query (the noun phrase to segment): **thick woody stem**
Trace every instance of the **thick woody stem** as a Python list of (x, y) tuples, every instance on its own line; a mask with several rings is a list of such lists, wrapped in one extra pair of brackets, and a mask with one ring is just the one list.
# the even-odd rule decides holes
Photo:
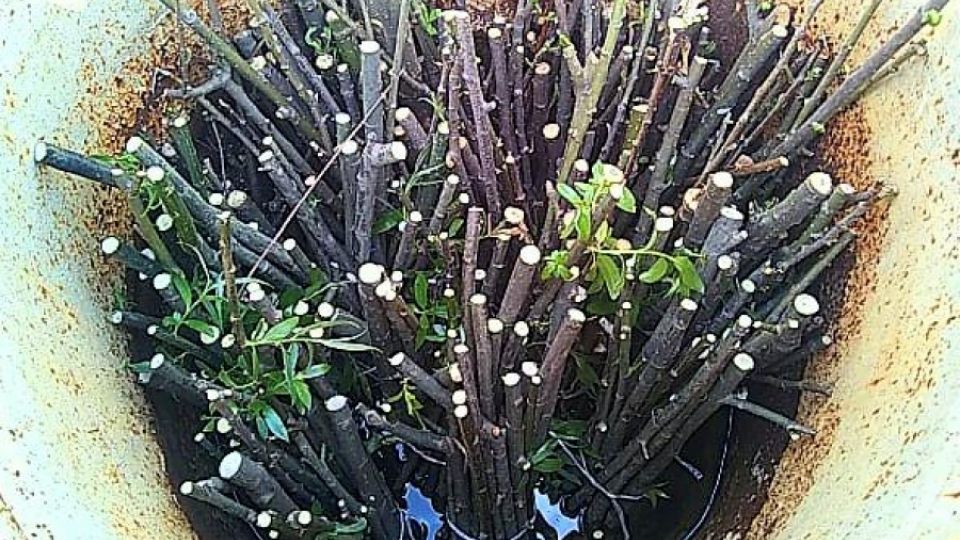
[(400, 422), (391, 422), (372, 409), (358, 402), (356, 409), (367, 425), (372, 428), (385, 433), (392, 434), (406, 443), (423, 450), (430, 450), (445, 455), (452, 450), (452, 443), (448, 438), (429, 431), (417, 429)]
[(454, 406), (451, 400), (451, 393), (438, 382), (435, 377), (422, 368), (411, 358), (405, 352), (398, 352), (388, 360), (389, 365), (396, 369), (399, 373), (410, 380), (416, 387), (422, 391), (436, 403), (442, 407), (450, 409)]
[(521, 248), (513, 269), (497, 313), (499, 319), (509, 326), (521, 315), (523, 306), (531, 289), (541, 257), (540, 249), (533, 245), (528, 245)]
[(352, 473), (353, 482), (364, 504), (370, 507), (369, 521), (374, 534), (382, 538), (400, 538), (400, 523), (399, 510), (380, 473), (371, 459), (360, 437), (346, 397), (338, 395), (326, 400), (325, 407), (330, 416), (337, 450), (335, 456), (342, 467)]
[(228, 488), (220, 478), (210, 478), (196, 482), (186, 481), (181, 484), (179, 490), (180, 494), (214, 507), (226, 514), (256, 527), (258, 515), (256, 511), (236, 501), (225, 494)]
[(733, 407), (768, 421), (785, 429), (790, 434), (791, 438), (798, 438), (799, 434), (816, 435), (816, 430), (803, 425), (790, 418), (745, 399), (734, 396), (729, 396), (720, 400), (721, 404)]
[(227, 299), (229, 318), (237, 348), (241, 350), (246, 346), (246, 335), (243, 325), (240, 299), (236, 282), (236, 266), (233, 259), (231, 246), (232, 240), (230, 232), (230, 223), (231, 217), (229, 213), (224, 213), (221, 217), (220, 245), (221, 251), (221, 262), (224, 280), (224, 293)]
[(801, 223), (811, 215), (830, 194), (833, 188), (833, 182), (830, 176), (821, 172), (814, 172), (803, 183), (788, 194), (784, 199), (753, 222), (747, 229), (748, 242), (742, 243), (741, 252), (747, 260), (755, 260), (782, 241), (787, 235), (791, 228)]
[(242, 489), (259, 508), (276, 510), (281, 516), (297, 510), (297, 506), (272, 475), (260, 464), (241, 453), (236, 451), (228, 454), (220, 461), (219, 472), (220, 477)]
[(450, 25), (459, 46), (459, 56), (457, 61), (461, 64), (463, 82), (467, 90), (473, 119), (480, 163), (480, 181), (486, 200), (487, 209), (494, 220), (499, 220), (501, 213), (501, 202), (497, 180), (493, 134), (476, 59), (476, 52), (469, 15), (462, 11), (448, 11), (443, 16)]
[(534, 433), (534, 440), (537, 447), (544, 439), (549, 429), (558, 402), (562, 378), (567, 359), (586, 320), (585, 313), (575, 308), (570, 308), (549, 345), (546, 352), (541, 366), (540, 373), (542, 384), (536, 404), (536, 427)]
[(698, 202), (684, 238), (684, 247), (696, 251), (701, 248), (712, 226), (720, 214), (722, 208), (728, 201), (732, 192), (733, 178), (729, 173), (719, 172), (709, 176), (702, 194)]

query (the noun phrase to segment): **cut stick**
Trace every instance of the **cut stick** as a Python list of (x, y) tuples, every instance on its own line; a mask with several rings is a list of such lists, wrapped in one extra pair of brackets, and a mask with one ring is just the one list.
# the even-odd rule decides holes
[(404, 352), (399, 352), (388, 359), (388, 364), (405, 377), (432, 400), (439, 405), (447, 409), (452, 409), (454, 405), (450, 391), (443, 387), (436, 379), (420, 366)]
[(260, 508), (274, 510), (283, 516), (297, 510), (297, 506), (276, 480), (263, 466), (241, 453), (235, 451), (226, 455), (221, 461), (218, 469), (220, 477), (242, 489)]
[(586, 320), (585, 314), (577, 308), (569, 308), (555, 335), (549, 344), (540, 369), (540, 376), (542, 380), (542, 385), (538, 394), (536, 405), (536, 427), (534, 433), (535, 448), (546, 438), (559, 398), (563, 372), (568, 358)]

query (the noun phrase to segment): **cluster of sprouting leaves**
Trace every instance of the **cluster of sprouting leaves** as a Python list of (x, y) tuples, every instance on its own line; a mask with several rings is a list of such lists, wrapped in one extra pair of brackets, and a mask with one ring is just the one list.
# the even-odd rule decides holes
[(132, 154), (125, 152), (117, 155), (95, 154), (89, 156), (93, 159), (101, 162), (113, 168), (122, 170), (126, 173), (132, 175), (143, 169), (139, 158)]
[(654, 238), (644, 247), (634, 248), (628, 240), (614, 236), (612, 227), (607, 218), (596, 220), (605, 205), (612, 205), (624, 212), (633, 213), (637, 211), (636, 199), (631, 190), (626, 187), (623, 173), (611, 164), (595, 163), (588, 181), (558, 186), (558, 194), (572, 207), (564, 215), (560, 235), (561, 239), (574, 239), (590, 254), (590, 262), (583, 270), (571, 264), (569, 250), (557, 250), (547, 255), (542, 272), (543, 279), (557, 278), (565, 280), (576, 279), (583, 271), (585, 280), (589, 284), (588, 293), (595, 295), (605, 291), (608, 301), (590, 303), (599, 310), (606, 311), (613, 305), (610, 301), (617, 299), (623, 291), (631, 274), (645, 284), (669, 283), (667, 294), (689, 295), (693, 291), (702, 292), (703, 285), (692, 258), (696, 255), (683, 250), (670, 254), (652, 250)]
[[(331, 286), (322, 275), (315, 274), (313, 284), (305, 289), (294, 288), (281, 292), (277, 304), (283, 318), (271, 325), (261, 313), (246, 304), (241, 304), (241, 324), (247, 337), (242, 347), (236, 341), (229, 318), (229, 307), (222, 277), (203, 273), (190, 280), (179, 273), (173, 273), (172, 284), (185, 307), (161, 319), (161, 324), (164, 330), (175, 336), (190, 338), (191, 331), (205, 345), (218, 348), (222, 354), (222, 364), (217, 366), (200, 365), (225, 388), (233, 391), (238, 414), (252, 421), (261, 437), (266, 438), (270, 435), (287, 441), (287, 429), (276, 407), (277, 400), (303, 414), (311, 408), (314, 398), (308, 381), (327, 374), (332, 368), (326, 361), (331, 351), (357, 352), (371, 350), (370, 346), (357, 340), (363, 330), (353, 322), (324, 316), (309, 310), (310, 303), (322, 299)], [(334, 328), (344, 330), (348, 337), (331, 337), (329, 331)], [(255, 281), (241, 278), (237, 282), (240, 288)], [(212, 419), (205, 428), (214, 429)]]
[(329, 12), (327, 16), (327, 24), (321, 29), (313, 27), (309, 28), (304, 36), (304, 42), (312, 48), (318, 59), (329, 58), (330, 67), (340, 62), (346, 63), (354, 73), (359, 69), (360, 61), (360, 53), (355, 41), (347, 38), (353, 34), (348, 25), (333, 12)]

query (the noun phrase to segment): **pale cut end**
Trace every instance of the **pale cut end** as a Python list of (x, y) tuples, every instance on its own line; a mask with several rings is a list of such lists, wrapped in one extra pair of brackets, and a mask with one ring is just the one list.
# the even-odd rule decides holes
[(535, 245), (528, 245), (521, 248), (519, 255), (521, 261), (528, 266), (532, 266), (538, 264), (541, 259), (541, 250)]
[(742, 281), (740, 285), (742, 290), (747, 293), (751, 294), (756, 291), (756, 284), (751, 280), (747, 279)]
[(844, 195), (848, 196), (852, 195), (856, 193), (856, 188), (848, 183), (841, 183), (836, 186), (837, 191), (838, 191)]
[(399, 352), (388, 358), (388, 362), (391, 366), (396, 367), (400, 366), (404, 361), (406, 356), (404, 352)]
[(256, 288), (248, 287), (248, 297), (251, 302), (259, 302), (265, 299), (267, 293), (261, 288)]
[(538, 375), (539, 371), (538, 365), (534, 362), (530, 361), (526, 361), (521, 364), (521, 372), (526, 376), (531, 378)]
[(418, 224), (423, 222), (424, 218), (422, 213), (416, 210), (410, 212), (408, 218), (408, 222)]
[(275, 153), (271, 150), (266, 150), (258, 156), (258, 160), (261, 164), (265, 164), (270, 162), (275, 159)]
[(293, 314), (299, 316), (303, 316), (307, 314), (310, 310), (310, 305), (306, 302), (301, 300), (296, 303), (293, 309)]
[(335, 114), (334, 118), (336, 125), (349, 125), (351, 122), (351, 118), (349, 114), (342, 112)]
[(221, 477), (226, 480), (232, 479), (239, 471), (242, 465), (243, 457), (241, 453), (234, 451), (236, 452), (231, 452), (224, 456), (219, 465), (218, 472)]
[(734, 178), (730, 173), (726, 172), (718, 172), (710, 175), (710, 180), (713, 185), (719, 188), (726, 189), (732, 188), (734, 182)]
[(400, 122), (404, 121), (413, 116), (411, 109), (407, 107), (400, 107), (395, 111), (394, 116), (397, 121)]
[(482, 281), (486, 278), (487, 274), (486, 270), (482, 269), (476, 269), (474, 272), (474, 279), (478, 281)]
[(331, 304), (327, 302), (322, 302), (317, 308), (317, 313), (318, 317), (325, 319), (329, 319), (334, 315), (335, 311), (335, 307)]
[(165, 289), (170, 286), (172, 280), (172, 276), (167, 273), (160, 273), (153, 277), (152, 284), (154, 289), (159, 291)]
[(833, 180), (829, 174), (822, 172), (814, 172), (808, 176), (805, 182), (808, 187), (814, 192), (823, 196), (829, 195), (833, 187)]
[(509, 372), (502, 377), (503, 383), (506, 387), (515, 387), (520, 383), (521, 379), (521, 375), (515, 372)]
[(704, 65), (708, 64), (709, 60), (707, 58), (699, 56), (694, 56), (693, 59), (693, 63), (700, 65)]
[(326, 409), (330, 412), (337, 412), (344, 409), (347, 405), (348, 401), (347, 397), (342, 395), (336, 395), (326, 400), (325, 405)]
[(674, 219), (671, 217), (658, 217), (655, 221), (655, 231), (660, 233), (664, 233), (669, 232), (673, 229), (674, 225)]
[(229, 192), (226, 198), (226, 202), (228, 207), (236, 209), (242, 207), (248, 201), (248, 197), (247, 193), (241, 190), (233, 190)]
[(534, 74), (540, 76), (545, 76), (549, 75), (552, 69), (550, 64), (546, 62), (540, 62), (535, 65), (534, 70)]
[(454, 407), (453, 413), (455, 417), (459, 419), (463, 419), (467, 417), (469, 413), (469, 408), (465, 405), (459, 405)]
[(789, 35), (789, 31), (786, 26), (778, 24), (772, 27), (771, 31), (775, 37), (781, 39), (785, 39)]
[(293, 251), (297, 246), (296, 240), (292, 238), (289, 238), (284, 240), (282, 244), (282, 248), (286, 251)]
[(722, 255), (717, 258), (717, 267), (721, 270), (730, 270), (733, 266), (734, 263), (733, 258), (727, 255)]
[(186, 481), (181, 484), (179, 488), (179, 492), (183, 495), (187, 496), (192, 494), (194, 490), (194, 483), (190, 481)]
[(296, 514), (295, 519), (298, 524), (302, 526), (308, 526), (313, 520), (312, 514), (308, 511), (298, 511), (294, 513)]
[(473, 305), (478, 306), (484, 306), (487, 301), (487, 296), (481, 293), (478, 293), (473, 295), (469, 298), (469, 302)]
[(492, 27), (487, 30), (487, 34), (488, 38), (494, 40), (501, 39), (503, 34), (501, 29), (496, 27)]
[(555, 123), (547, 123), (542, 129), (542, 133), (544, 137), (548, 140), (555, 140), (559, 137), (561, 128), (559, 124)]
[(682, 17), (672, 16), (667, 20), (667, 25), (670, 30), (676, 32), (685, 29), (687, 26), (687, 24)]
[(456, 355), (464, 355), (469, 353), (469, 347), (462, 343), (459, 343), (454, 346), (453, 350)]
[(736, 208), (731, 206), (726, 206), (721, 209), (720, 214), (724, 218), (736, 221), (743, 221), (744, 217), (743, 213)]
[(451, 399), (453, 404), (456, 406), (465, 405), (467, 397), (465, 390), (459, 389), (452, 393)]
[(666, 217), (674, 217), (676, 214), (676, 210), (672, 206), (666, 205), (665, 206), (661, 206), (658, 210), (659, 215)]
[(120, 311), (113, 311), (109, 317), (109, 321), (113, 324), (117, 325), (122, 323), (123, 319), (123, 313)]
[(524, 219), (524, 212), (522, 209), (515, 207), (511, 206), (504, 209), (504, 220), (513, 225), (519, 225), (523, 223)]
[(749, 315), (743, 314), (738, 317), (737, 322), (738, 326), (745, 329), (749, 329), (753, 324), (753, 319)]
[(150, 369), (158, 369), (165, 363), (165, 358), (163, 354), (157, 353), (150, 358), (149, 364)]
[(101, 245), (101, 251), (106, 255), (111, 255), (117, 252), (120, 247), (121, 243), (119, 239), (113, 236), (108, 236), (102, 240)]
[(530, 332), (529, 324), (524, 321), (518, 321), (514, 323), (513, 330), (515, 334), (519, 337), (524, 338), (528, 336)]
[(698, 188), (690, 188), (684, 193), (682, 203), (684, 208), (694, 212), (699, 204), (702, 192), (702, 189)]
[(392, 157), (398, 161), (403, 161), (407, 159), (408, 153), (406, 146), (403, 142), (399, 141), (395, 141), (390, 144), (390, 153)]
[(449, 123), (445, 121), (442, 121), (437, 124), (437, 132), (441, 135), (445, 135), (443, 136), (449, 135), (450, 132)]
[(225, 418), (221, 418), (217, 420), (215, 425), (215, 429), (218, 433), (222, 434), (226, 434), (232, 432), (232, 427), (229, 421)]
[(173, 127), (178, 128), (182, 128), (186, 126), (188, 122), (187, 117), (183, 116), (179, 116), (172, 121)]
[(359, 151), (359, 146), (357, 142), (351, 139), (341, 142), (340, 149), (341, 153), (345, 155), (350, 156), (357, 154)]
[(384, 278), (384, 267), (375, 263), (369, 262), (360, 266), (358, 270), (358, 278), (361, 283), (368, 285), (376, 285)]
[(692, 299), (688, 298), (681, 299), (680, 306), (684, 311), (695, 311), (699, 308), (697, 302)]
[(454, 174), (449, 174), (446, 179), (446, 183), (452, 186), (456, 186), (459, 185), (460, 181), (460, 177), (458, 175)]
[(258, 528), (268, 528), (272, 523), (272, 518), (269, 513), (264, 511), (259, 513), (256, 518), (255, 523)]
[(137, 136), (133, 136), (126, 141), (125, 148), (126, 152), (130, 153), (134, 153), (138, 151), (142, 148), (144, 144), (144, 140)]
[(589, 173), (590, 169), (589, 163), (586, 159), (577, 159), (574, 163), (574, 169), (582, 173)]
[(469, 194), (465, 193), (460, 193), (458, 196), (458, 200), (461, 204), (466, 205), (470, 203), (470, 198)]
[(487, 322), (487, 327), (489, 332), (493, 334), (498, 334), (503, 332), (504, 328), (504, 323), (500, 319), (494, 318), (490, 318)]
[(463, 382), (463, 377), (458, 363), (452, 363), (448, 368), (448, 370), (451, 380), (455, 383), (459, 384)]
[(740, 370), (745, 372), (750, 371), (754, 368), (755, 364), (753, 358), (749, 354), (745, 353), (738, 353), (733, 360), (734, 365)]
[(539, 386), (542, 382), (542, 377), (539, 375), (535, 375), (531, 377), (530, 378), (530, 383), (534, 385), (535, 386)]
[(819, 311), (820, 307), (819, 303), (814, 296), (807, 294), (800, 294), (794, 298), (793, 306), (797, 313), (803, 316), (810, 316), (814, 315)]
[(371, 40), (363, 40), (359, 45), (359, 50), (362, 54), (367, 55), (371, 55), (379, 53), (381, 50), (381, 46), (377, 41)]
[(146, 176), (148, 180), (155, 182), (162, 180), (165, 176), (165, 173), (162, 167), (156, 166), (151, 166), (146, 169)]
[(173, 227), (174, 223), (173, 217), (165, 213), (157, 216), (155, 223), (157, 229), (161, 232), (165, 232), (169, 230)]
[(584, 312), (576, 308), (570, 308), (567, 312), (568, 319), (572, 322), (579, 324), (583, 324), (586, 320), (586, 316)]
[(33, 155), (33, 158), (36, 163), (42, 163), (48, 155), (48, 146), (44, 141), (40, 141), (35, 144)]
[(220, 207), (224, 202), (224, 197), (222, 193), (216, 192), (212, 192), (208, 197), (208, 203), (215, 207)]

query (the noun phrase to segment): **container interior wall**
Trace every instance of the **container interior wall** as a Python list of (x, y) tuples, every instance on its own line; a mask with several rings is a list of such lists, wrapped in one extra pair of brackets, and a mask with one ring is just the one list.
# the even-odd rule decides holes
[(148, 0), (7, 0), (0, 8), (0, 234), (2, 241), (0, 272), (0, 539), (132, 539), (193, 537), (171, 494), (158, 446), (153, 436), (151, 414), (129, 375), (123, 337), (104, 321), (120, 273), (99, 261), (98, 242), (103, 231), (117, 231), (125, 222), (126, 210), (113, 195), (77, 180), (34, 168), (31, 149), (39, 138), (74, 147), (97, 149), (101, 142), (94, 130), (123, 62), (146, 49), (146, 36), (158, 19)]
[[(800, 420), (819, 429), (818, 437), (792, 442), (779, 466), (768, 499), (749, 532), (748, 538), (809, 539), (832, 538), (960, 538), (960, 461), (956, 460), (960, 439), (960, 271), (960, 116), (956, 112), (960, 106), (960, 5), (953, 1), (944, 11), (941, 26), (921, 33), (928, 41), (928, 58), (910, 64), (865, 99), (863, 105), (845, 116), (835, 142), (845, 148), (828, 152), (840, 179), (859, 185), (878, 179), (896, 185), (900, 192), (881, 223), (864, 233), (857, 255), (858, 264), (868, 267), (856, 272), (846, 287), (846, 310), (837, 327), (838, 347), (807, 375), (836, 384), (833, 396), (828, 402), (809, 397), (801, 402)], [(924, 2), (916, 0), (883, 3), (863, 39), (869, 44), (886, 38)], [(827, 2), (818, 17), (820, 29), (837, 41), (853, 26), (865, 2)], [(852, 60), (864, 60), (866, 49), (859, 46)]]
[[(0, 538), (192, 538), (171, 495), (144, 402), (123, 367), (127, 359), (121, 337), (105, 324), (104, 315), (117, 282), (97, 256), (98, 233), (123, 223), (122, 209), (100, 191), (63, 176), (34, 170), (29, 150), (38, 138), (94, 149), (99, 141), (89, 126), (118, 66), (145, 46), (142, 36), (156, 21), (144, 0), (11, 0), (0, 9), (0, 236), (4, 243), (0, 281)], [(869, 97), (857, 114), (870, 136), (855, 160), (838, 156), (839, 173), (895, 183), (901, 190), (881, 230), (869, 234), (863, 262), (877, 262), (874, 269), (858, 273), (848, 286), (848, 312), (840, 323), (838, 352), (814, 368), (813, 376), (836, 383), (832, 400), (802, 402), (801, 419), (821, 430), (818, 438), (792, 443), (775, 477), (769, 499), (749, 529), (744, 522), (737, 528), (752, 538), (960, 538), (960, 463), (956, 459), (960, 428), (960, 232), (960, 73), (955, 52), (960, 51), (960, 8), (954, 0), (930, 40), (928, 59), (910, 66)], [(885, 36), (919, 4), (919, 0), (886, 1), (865, 40)], [(837, 36), (850, 27), (861, 4), (828, 0), (819, 21), (827, 33)]]

